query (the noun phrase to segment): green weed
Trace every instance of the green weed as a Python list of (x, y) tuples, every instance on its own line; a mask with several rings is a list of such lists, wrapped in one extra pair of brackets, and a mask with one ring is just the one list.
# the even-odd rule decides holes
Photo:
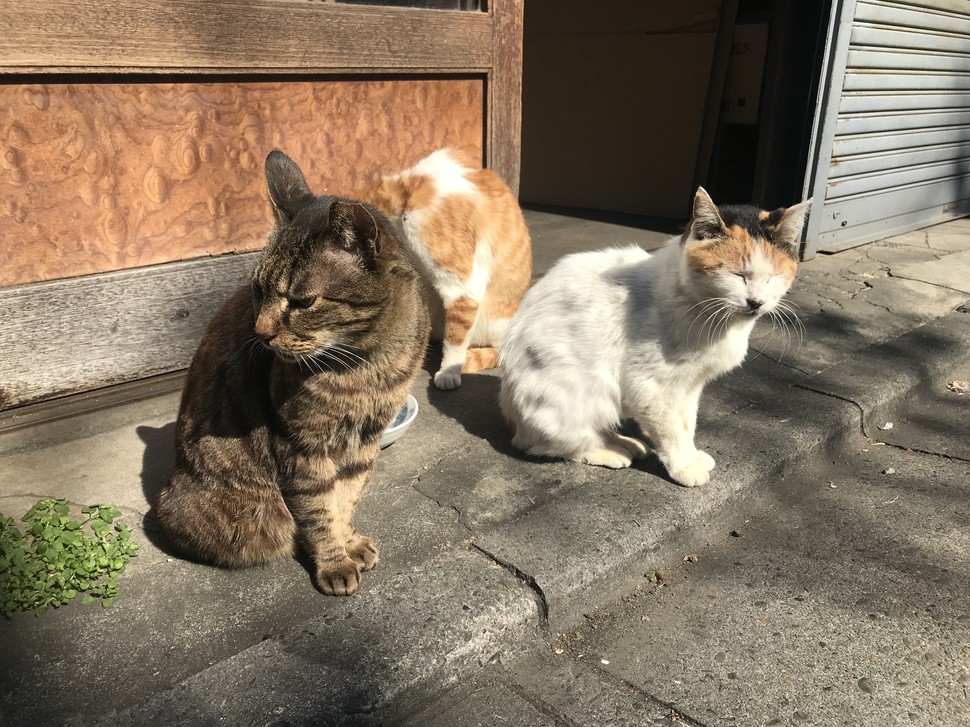
[(83, 594), (82, 602), (87, 604), (99, 599), (104, 608), (110, 607), (115, 598), (121, 596), (116, 579), (123, 573), (130, 558), (137, 555), (138, 545), (130, 540), (131, 530), (126, 524), (116, 521), (122, 513), (111, 505), (92, 505), (81, 509), (81, 519), (72, 519), (67, 501), (63, 499), (41, 499), (20, 519), (25, 525), (23, 532), (13, 518), (0, 515), (0, 609), (7, 618), (17, 611), (33, 611), (40, 616), (50, 607), (56, 608)]

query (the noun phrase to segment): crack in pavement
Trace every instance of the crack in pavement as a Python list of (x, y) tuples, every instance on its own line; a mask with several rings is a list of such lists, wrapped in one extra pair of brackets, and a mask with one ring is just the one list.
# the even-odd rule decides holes
[(925, 455), (938, 457), (952, 461), (966, 463), (970, 463), (970, 458), (933, 451), (920, 448), (901, 445), (874, 439), (869, 436), (870, 441), (879, 443), (885, 446), (902, 451), (914, 452)]
[(856, 407), (859, 412), (859, 429), (862, 435), (868, 438), (869, 436), (865, 431), (864, 420), (865, 422), (865, 411), (862, 405), (852, 399), (826, 391), (817, 389), (804, 384), (797, 383), (792, 385), (794, 389), (797, 388), (822, 395), (831, 398), (849, 403)]
[(489, 560), (513, 574), (516, 578), (524, 582), (533, 592), (537, 601), (541, 626), (546, 627), (548, 623), (549, 609), (545, 593), (534, 577), (518, 568), (515, 564), (505, 560), (488, 551), (481, 545), (476, 542), (472, 541), (471, 546)]
[(675, 721), (679, 721), (690, 727), (710, 727), (707, 723), (692, 717), (676, 708), (673, 704), (644, 691), (622, 677), (604, 669), (598, 665), (594, 665), (593, 667), (613, 680), (628, 687), (641, 694), (654, 703), (669, 711), (670, 715), (675, 717)]

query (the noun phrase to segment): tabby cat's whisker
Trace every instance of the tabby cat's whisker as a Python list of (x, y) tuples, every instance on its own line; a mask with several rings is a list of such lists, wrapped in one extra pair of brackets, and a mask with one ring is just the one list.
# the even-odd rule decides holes
[(351, 351), (343, 344), (334, 344), (326, 350), (336, 353), (339, 353), (357, 363), (362, 367), (366, 367), (370, 365), (370, 362), (362, 356)]

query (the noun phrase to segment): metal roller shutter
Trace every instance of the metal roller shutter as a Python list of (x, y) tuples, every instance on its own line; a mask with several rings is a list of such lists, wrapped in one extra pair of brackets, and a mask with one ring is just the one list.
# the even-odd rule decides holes
[(817, 249), (834, 251), (970, 213), (970, 2), (963, 0), (844, 0), (834, 4), (824, 80), (826, 91), (819, 106), (814, 135), (815, 157), (806, 174), (806, 192), (815, 198), (807, 228), (805, 258), (811, 258)]

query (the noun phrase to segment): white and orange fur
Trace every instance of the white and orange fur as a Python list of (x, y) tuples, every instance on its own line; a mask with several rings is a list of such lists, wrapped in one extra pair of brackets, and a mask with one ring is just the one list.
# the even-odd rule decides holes
[(359, 194), (358, 198), (376, 207), (398, 225), (426, 284), (434, 291), (429, 297), (432, 322), (432, 337), (443, 342), (442, 362), (433, 380), (438, 389), (455, 389), (461, 385), (461, 375), (496, 367), (503, 334), (531, 281), (532, 260), (530, 236), (516, 198), (497, 173), (462, 162), (454, 150), (442, 148), (397, 174), (383, 176), (377, 183)]
[[(740, 365), (746, 354), (750, 332), (761, 315), (778, 316), (796, 272), (799, 239), (810, 201), (766, 213), (750, 206), (717, 207), (703, 189), (697, 189), (692, 217), (683, 235), (671, 238), (663, 248), (652, 255), (635, 246), (566, 255), (529, 291), (507, 331), (501, 355), (502, 378), (500, 406), (512, 429), (514, 446), (529, 454), (564, 458), (612, 468), (629, 467), (633, 459), (646, 457), (653, 448), (675, 482), (688, 487), (707, 483), (715, 460), (694, 444), (699, 397), (706, 383)], [(644, 425), (651, 441), (620, 433), (621, 424), (631, 418)]]

